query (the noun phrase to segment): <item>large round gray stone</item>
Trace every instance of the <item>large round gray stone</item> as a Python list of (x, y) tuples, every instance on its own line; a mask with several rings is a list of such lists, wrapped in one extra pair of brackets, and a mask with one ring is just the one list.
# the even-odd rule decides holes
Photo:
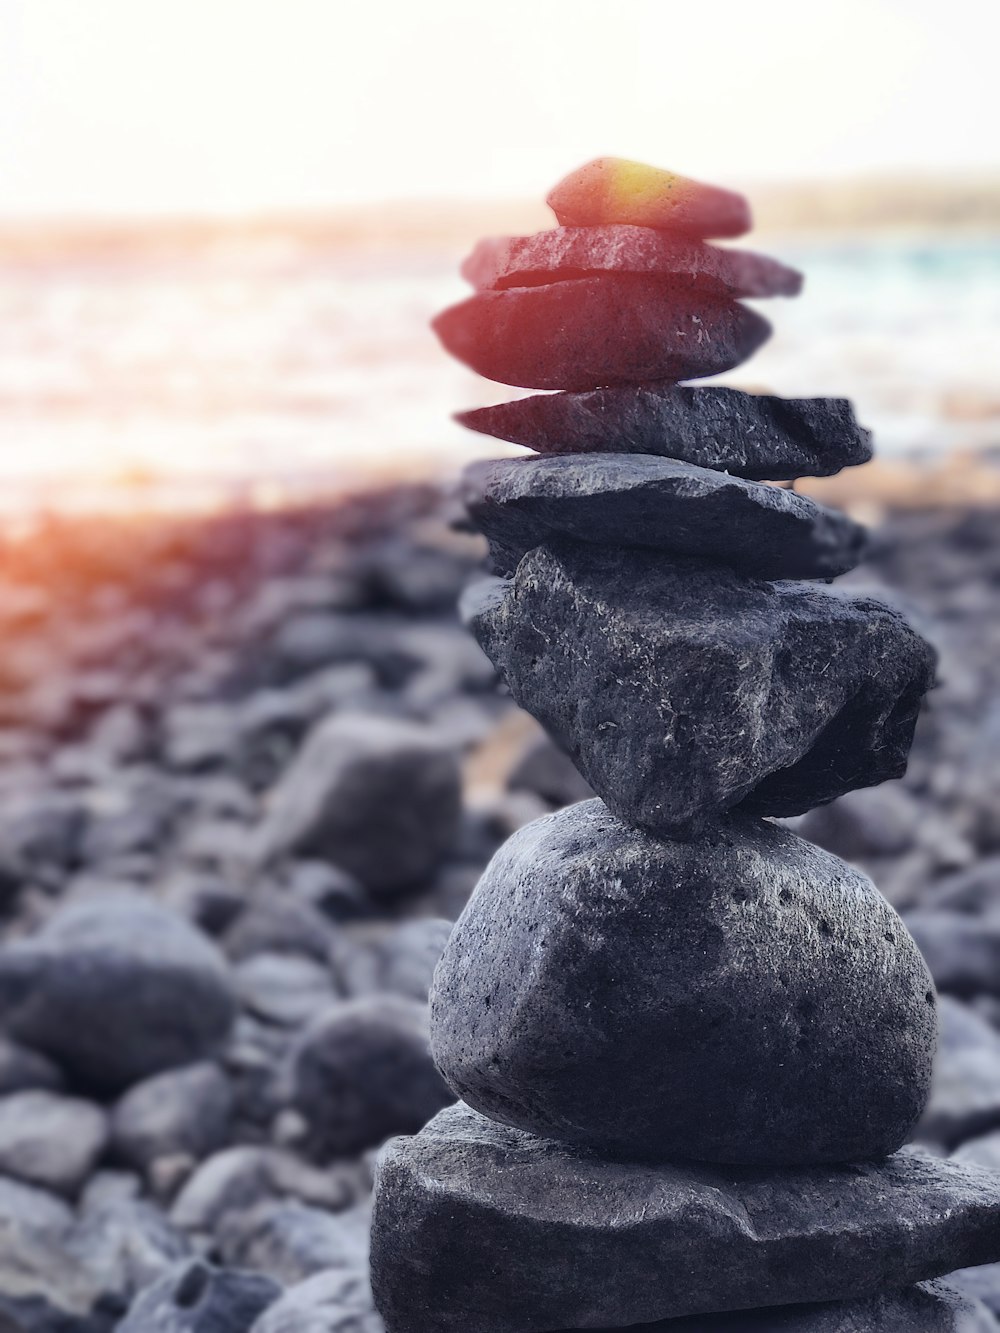
[(437, 1065), (460, 1098), (492, 1118), (539, 1134), (630, 1157), (763, 1164), (816, 1163), (876, 1159), (900, 1147), (928, 1097), (936, 1030), (935, 997), (928, 971), (899, 917), (859, 870), (764, 820), (732, 819), (693, 842), (661, 842), (623, 824), (596, 799), (537, 820), (518, 831), (495, 855), (453, 933), (437, 970), (432, 995), (432, 1045)]

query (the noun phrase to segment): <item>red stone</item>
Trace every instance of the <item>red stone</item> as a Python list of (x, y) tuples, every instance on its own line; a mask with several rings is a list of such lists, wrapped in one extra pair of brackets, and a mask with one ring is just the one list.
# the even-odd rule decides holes
[(595, 228), (561, 227), (528, 236), (491, 238), (479, 242), (462, 266), (462, 275), (478, 290), (531, 286), (609, 272), (638, 273), (670, 278), (681, 288), (732, 297), (796, 296), (802, 288), (802, 274), (773, 259), (753, 252), (722, 248), (686, 239), (662, 230), (629, 225), (610, 225)]
[(677, 174), (622, 159), (606, 157), (592, 161), (564, 178), (548, 195), (547, 201), (561, 225), (586, 227), (620, 223), (665, 229), (695, 238), (740, 236), (751, 228), (751, 214), (746, 198), (734, 192), (696, 182)]
[(482, 292), (442, 312), (432, 323), (445, 348), (484, 377), (527, 388), (581, 390), (659, 380), (682, 380), (713, 375), (732, 368), (750, 356), (770, 336), (770, 325), (761, 316), (736, 302), (679, 290), (672, 282), (633, 274), (611, 274), (546, 285)]

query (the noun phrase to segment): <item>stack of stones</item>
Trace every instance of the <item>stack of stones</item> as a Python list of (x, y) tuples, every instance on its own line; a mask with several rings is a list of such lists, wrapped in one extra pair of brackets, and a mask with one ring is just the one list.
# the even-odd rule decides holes
[(865, 536), (855, 523), (771, 482), (832, 473), (869, 457), (869, 439), (843, 400), (786, 400), (676, 382), (734, 367), (766, 338), (769, 326), (738, 299), (796, 293), (800, 276), (768, 258), (704, 243), (749, 227), (743, 198), (646, 167), (602, 159), (567, 177), (549, 198), (561, 226), (536, 236), (481, 243), (464, 268), (478, 292), (436, 321), (444, 345), (487, 377), (557, 392), (463, 414), (469, 426), (536, 449), (538, 456), (476, 464), (466, 473), (469, 511), (489, 541), (493, 572), (466, 596), (466, 618), (518, 702), (540, 720), (599, 796), (522, 827), (495, 856), (453, 933), (435, 976), (431, 1034), (436, 1063), (459, 1099), (414, 1137), (391, 1140), (379, 1161), (372, 1258), (376, 1300), (391, 1333), (525, 1333), (649, 1324), (675, 1330), (953, 1330), (991, 1327), (937, 1276), (1000, 1258), (1000, 1176), (903, 1148), (929, 1093), (937, 1004), (930, 974), (902, 922), (863, 874), (772, 821), (903, 773), (918, 710), (935, 672), (932, 650), (890, 606), (826, 586), (860, 560)]

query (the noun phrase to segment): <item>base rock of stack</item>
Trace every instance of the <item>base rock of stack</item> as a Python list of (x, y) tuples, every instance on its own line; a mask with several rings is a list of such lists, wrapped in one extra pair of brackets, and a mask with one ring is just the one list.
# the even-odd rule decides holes
[(751, 252), (718, 248), (645, 227), (613, 225), (593, 228), (555, 228), (529, 236), (501, 237), (481, 241), (462, 266), (462, 274), (477, 290), (499, 290), (567, 280), (608, 272), (628, 272), (671, 278), (679, 288), (716, 296), (759, 298), (798, 295), (803, 275), (771, 258)]
[(432, 1049), (437, 1066), (459, 1098), (489, 1117), (525, 1130), (620, 1157), (772, 1166), (870, 1160), (900, 1148), (927, 1103), (937, 1028), (933, 981), (903, 922), (860, 871), (782, 828), (761, 820), (732, 817), (697, 841), (666, 843), (616, 820), (601, 800), (590, 800), (525, 825), (498, 850), (455, 928), (436, 971), (432, 996)]
[(866, 530), (845, 515), (786, 490), (670, 459), (641, 454), (606, 454), (478, 461), (465, 469), (462, 496), (477, 528), (489, 539), (494, 572), (511, 572), (526, 552), (551, 538), (565, 537), (598, 545), (647, 548), (722, 561), (745, 573), (764, 578), (832, 578), (856, 566), (864, 554)]
[(801, 813), (856, 788), (903, 775), (921, 699), (933, 680), (935, 653), (897, 611), (868, 596), (850, 596), (814, 583), (746, 581), (726, 567), (678, 557), (561, 542), (536, 548), (523, 558), (513, 579), (475, 583), (463, 599), (462, 613), (520, 705), (537, 718), (617, 816), (658, 835), (690, 837), (739, 802), (750, 812), (775, 817)]
[(605, 274), (595, 277), (478, 294), (443, 311), (432, 323), (447, 351), (487, 378), (527, 388), (580, 390), (652, 380), (696, 378), (716, 374), (740, 364), (770, 336), (770, 324), (757, 313), (735, 302), (679, 290), (673, 282), (634, 274)]
[(715, 386), (693, 387), (664, 383), (538, 395), (456, 414), (456, 420), (473, 430), (550, 454), (581, 454), (597, 452), (644, 453), (667, 457), (757, 480), (789, 480), (804, 476), (828, 476), (872, 458), (871, 433), (858, 424), (849, 400), (837, 398), (788, 399)]
[(876, 1296), (969, 1265), (1000, 1259), (1000, 1175), (906, 1151), (873, 1165), (756, 1171), (703, 1167), (656, 1167), (612, 1161), (493, 1123), (461, 1104), (443, 1111), (415, 1138), (390, 1140), (379, 1161), (372, 1238), (372, 1274), (376, 1303), (391, 1333), (522, 1333), (638, 1324), (702, 1313)]

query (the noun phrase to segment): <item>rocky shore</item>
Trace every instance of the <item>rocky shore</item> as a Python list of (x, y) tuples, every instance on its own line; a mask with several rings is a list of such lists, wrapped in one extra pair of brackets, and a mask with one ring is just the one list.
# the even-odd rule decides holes
[[(430, 487), (356, 498), (328, 508), (151, 525), (56, 524), (5, 551), (0, 610), (4, 647), (0, 701), (0, 1017), (0, 1329), (27, 1332), (377, 1333), (366, 1268), (373, 1153), (389, 1135), (414, 1132), (453, 1099), (428, 1056), (425, 1009), (430, 976), (453, 922), (488, 860), (507, 837), (539, 815), (591, 795), (583, 782), (497, 686), (493, 666), (455, 620), (454, 602), (484, 553), (480, 540), (455, 527), (457, 503)], [(906, 779), (849, 795), (789, 822), (795, 831), (861, 867), (906, 918), (940, 989), (941, 1038), (932, 1097), (916, 1137), (939, 1157), (1000, 1169), (1000, 663), (995, 644), (1000, 581), (1000, 512), (982, 509), (891, 512), (866, 566), (843, 581), (897, 601), (940, 652), (940, 682), (921, 718)], [(967, 1301), (913, 1289), (913, 1328), (1000, 1327), (1000, 1272), (990, 1266), (951, 1277)], [(891, 1328), (872, 1307), (857, 1327)]]

